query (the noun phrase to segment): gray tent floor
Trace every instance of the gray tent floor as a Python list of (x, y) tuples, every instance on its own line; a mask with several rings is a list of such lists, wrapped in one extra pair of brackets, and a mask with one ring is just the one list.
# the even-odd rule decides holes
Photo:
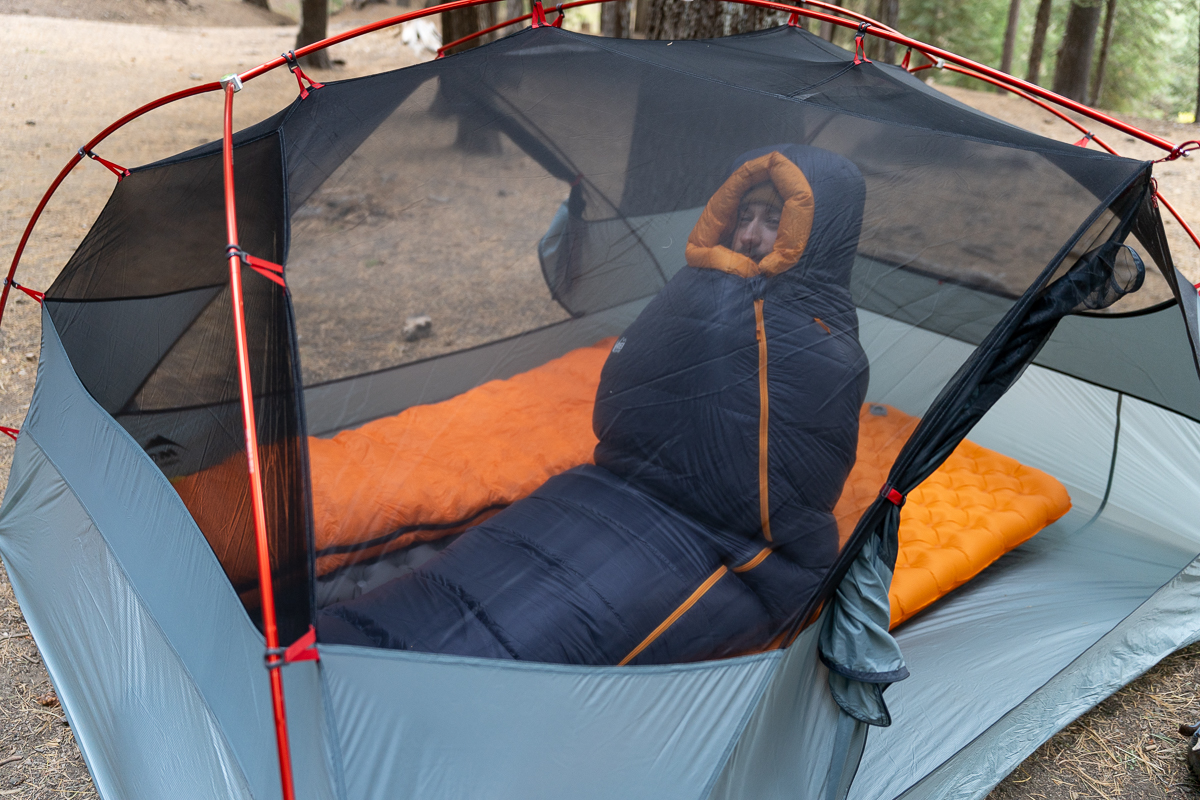
[[(887, 689), (886, 698), (895, 723), (889, 728), (871, 730), (850, 798), (897, 797), (925, 777), (931, 769), (955, 760), (970, 756), (961, 752), (1019, 704), (1027, 700), (1141, 606), (1191, 562), (1200, 550), (1196, 543), (1110, 505), (1089, 525), (1098, 505), (1095, 499), (1073, 490), (1076, 506), (1071, 512), (895, 632), (911, 671), (910, 678)], [(1041, 741), (1024, 743), (1005, 759), (997, 753), (993, 760), (1012, 760), (1012, 768)], [(1135, 676), (1126, 675), (1093, 699), (1092, 704)], [(982, 796), (989, 786), (963, 792), (962, 796)], [(1071, 720), (1066, 719), (1044, 732), (1043, 740)], [(1167, 652), (1163, 652), (1141, 668), (1147, 668)]]

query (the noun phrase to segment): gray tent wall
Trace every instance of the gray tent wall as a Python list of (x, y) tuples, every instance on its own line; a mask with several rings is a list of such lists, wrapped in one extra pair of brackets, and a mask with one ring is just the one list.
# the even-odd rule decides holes
[[(1173, 306), (1138, 317), (1069, 319), (1040, 359), (1051, 363), (1063, 341), (1076, 351), (1075, 376), (1035, 365), (971, 435), (975, 440), (1056, 474), (1071, 490), (1075, 511), (897, 632), (914, 676), (887, 692), (896, 724), (870, 733), (851, 797), (979, 797), (1051, 733), (1177, 647), (1200, 636), (1198, 488), (1193, 466), (1200, 461), (1200, 424), (1166, 404), (1200, 395), (1182, 314)], [(828, 797), (853, 772), (864, 734), (831, 701), (815, 651), (815, 626), (786, 652), (679, 667), (576, 669), (325, 646), (320, 667), (302, 663), (285, 669), (297, 783), (304, 797), (642, 797), (715, 798)], [(103, 797), (277, 797), (279, 792), (261, 641), (196, 527), (157, 468), (81, 388), (47, 318), (38, 386), (19, 446), (0, 522), (0, 551)], [(871, 398), (919, 414), (931, 399), (932, 377), (966, 358), (970, 345), (863, 311), (863, 340), (876, 362)], [(1138, 383), (1157, 403), (1124, 393), (1116, 437), (1118, 392), (1101, 385)], [(1106, 361), (1087, 356), (1121, 341)]]
[[(0, 555), (102, 798), (276, 798), (280, 793), (269, 686), (263, 662), (264, 643), (196, 525), (163, 474), (137, 444), (86, 392), (69, 362), (48, 315), (44, 314), (42, 348), (36, 389), (17, 446), (0, 520)], [(317, 667), (308, 661), (285, 671), (293, 760), (301, 797), (319, 800), (337, 796)]]
[[(262, 642), (200, 533), (164, 476), (137, 445), (91, 398), (76, 377), (48, 316), (44, 316), (42, 356), (35, 395), (18, 446), (0, 521), (0, 552), (102, 798), (279, 798), (280, 794)], [(320, 667), (303, 661), (284, 670), (296, 782), (301, 797), (588, 798), (699, 798), (707, 796), (755, 707), (776, 675), (783, 675), (804, 740), (804, 759), (794, 759), (812, 796), (822, 796), (863, 742), (813, 735), (846, 719), (826, 692), (813, 627), (790, 650), (713, 663), (643, 668), (593, 668), (519, 664), (337, 646), (323, 647)]]

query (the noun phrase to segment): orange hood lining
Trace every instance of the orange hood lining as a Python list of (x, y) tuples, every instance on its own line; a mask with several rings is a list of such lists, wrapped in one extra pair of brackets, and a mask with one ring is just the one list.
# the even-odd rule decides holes
[[(757, 275), (773, 276), (782, 273), (796, 264), (804, 252), (812, 230), (815, 204), (811, 186), (798, 166), (779, 152), (775, 151), (741, 164), (713, 195), (689, 237), (685, 252), (686, 262), (689, 266), (715, 269), (745, 278)], [(748, 256), (735, 252), (722, 243), (728, 241), (736, 226), (740, 202), (747, 191), (769, 179), (784, 199), (774, 250), (757, 263)]]

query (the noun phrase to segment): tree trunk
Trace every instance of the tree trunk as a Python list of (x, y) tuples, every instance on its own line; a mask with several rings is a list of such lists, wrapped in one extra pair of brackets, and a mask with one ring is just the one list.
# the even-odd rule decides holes
[[(500, 21), (497, 17), (496, 2), (441, 13), (442, 37), (443, 44), (447, 44), (461, 38), (493, 25)], [(484, 44), (491, 40), (491, 35), (475, 38), (456, 47), (451, 51), (447, 51), (447, 55), (464, 51)], [(435, 2), (429, 5), (440, 5)]]
[[(436, 115), (457, 117), (456, 136), (454, 146), (461, 151), (477, 154), (496, 155), (503, 151), (499, 132), (495, 128), (478, 126), (478, 120), (470, 119), (474, 106), (464, 92), (456, 90), (455, 82), (464, 78), (445, 73), (439, 81), (438, 93), (430, 110)], [(446, 44), (495, 24), (497, 15), (496, 2), (441, 13), (442, 41)], [(454, 48), (446, 54), (462, 52), (484, 44), (488, 37), (478, 37)], [(432, 7), (442, 4), (432, 0), (425, 7)]]
[(601, 5), (601, 13), (600, 26), (602, 35), (611, 38), (630, 38), (630, 5), (629, 0), (617, 0), (613, 2), (607, 2)]
[(1092, 78), (1088, 104), (1094, 107), (1098, 105), (1100, 100), (1111, 40), (1115, 14), (1116, 0), (1107, 0), (1105, 6), (1102, 38), (1100, 51)]
[[(1200, 67), (1198, 67), (1197, 86), (1197, 100), (1194, 123), (1200, 124)], [(1198, 65), (1200, 65), (1200, 59), (1198, 59)]]
[[(505, 18), (509, 20), (521, 16), (526, 13), (524, 0), (506, 0), (505, 9)], [(510, 34), (519, 29), (519, 26), (514, 26), (502, 30), (502, 35)]]
[[(819, 36), (827, 41), (833, 43), (836, 32), (840, 30), (840, 26), (835, 26), (834, 23), (822, 21), (819, 30)], [(840, 6), (842, 5), (842, 0), (832, 0), (833, 4)]]
[(645, 36), (647, 33), (649, 21), (649, 0), (634, 0), (633, 25), (633, 32)]
[(647, 4), (648, 20), (646, 35), (648, 39), (670, 40), (712, 38), (725, 35), (725, 15), (720, 0), (692, 0), (688, 3), (681, 0), (650, 0)]
[(1019, 22), (1020, 6), (1020, 0), (1010, 0), (1009, 10), (1003, 45), (1000, 71), (1011, 75), (1016, 36)]
[(268, 0), (242, 0), (247, 4), (266, 10), (270, 10), (268, 3)]
[(1040, 0), (1036, 16), (1035, 25), (1031, 44), (1026, 81), (1033, 83), (1038, 83), (1045, 42), (1051, 15), (1052, 0)]
[[(295, 47), (297, 49), (319, 41), (327, 37), (328, 8), (327, 0), (301, 0), (300, 13), (301, 19)], [(327, 69), (332, 65), (327, 50), (321, 50), (301, 58), (301, 64), (307, 68)]]
[[(877, 18), (882, 24), (894, 29), (899, 25), (899, 0), (879, 0)], [(891, 64), (896, 63), (896, 56), (897, 48), (895, 43), (890, 41), (881, 39), (877, 37), (868, 36), (867, 41), (873, 45), (871, 51), (875, 57)]]
[(1062, 41), (1058, 51), (1052, 90), (1076, 102), (1086, 102), (1094, 42), (1103, 9), (1099, 0), (1072, 0)]

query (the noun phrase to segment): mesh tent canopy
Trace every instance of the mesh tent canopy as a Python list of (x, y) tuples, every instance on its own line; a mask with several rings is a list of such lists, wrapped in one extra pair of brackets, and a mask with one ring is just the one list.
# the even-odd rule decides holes
[[(664, 42), (592, 38), (542, 24), (461, 54), (365, 78), (308, 85), (291, 106), (220, 141), (129, 171), (45, 297), (46, 323), (80, 392), (116, 427), (161, 482), (154, 494), (191, 521), (179, 536), (200, 536), (235, 607), (277, 647), (315, 630), (322, 661), (312, 680), (329, 706), (301, 744), (325, 752), (331, 796), (374, 796), (349, 764), (366, 757), (375, 786), (394, 765), (360, 740), (365, 698), (394, 691), (388, 668), (465, 669), (461, 691), (510, 661), (565, 679), (603, 682), (617, 724), (623, 680), (713, 680), (705, 697), (729, 697), (728, 716), (712, 723), (728, 739), (690, 745), (707, 760), (678, 796), (744, 796), (735, 776), (755, 761), (751, 741), (774, 724), (769, 698), (801, 672), (809, 717), (791, 720), (793, 739), (836, 728), (805, 780), (838, 797), (850, 792), (868, 727), (892, 724), (883, 689), (909, 676), (893, 609), (915, 508), (942, 508), (921, 498), (971, 433), (1033, 370), (1138, 399), (1191, 426), (1196, 423), (1195, 293), (1173, 268), (1147, 163), (1048, 140), (947, 100), (899, 66), (869, 62), (793, 25), (717, 40)], [(1024, 451), (1015, 432), (981, 443), (1025, 471), (1039, 466), (1067, 499), (1012, 541), (1053, 539), (1071, 504), (1100, 520), (1109, 498), (1053, 459)], [(1174, 327), (1178, 387), (1107, 342), (1138, 320)], [(753, 255), (741, 243), (750, 196), (762, 186), (774, 193), (773, 246)], [(931, 756), (888, 784), (889, 797), (912, 788), (949, 761)], [(262, 497), (258, 523), (247, 455), (244, 411), (252, 412)], [(907, 631), (971, 595), (939, 587)], [(413, 766), (415, 794), (459, 796)], [(27, 506), (10, 490), (7, 530), (26, 525)], [(1050, 399), (1037, 413), (1072, 417), (1070, 392)], [(262, 553), (269, 553), (273, 611), (262, 607)], [(985, 504), (1012, 490), (977, 472)], [(960, 584), (1000, 558), (1003, 549), (960, 568)], [(996, 715), (1015, 709), (1033, 690), (1013, 689)], [(235, 207), (238, 250), (224, 263)]]

